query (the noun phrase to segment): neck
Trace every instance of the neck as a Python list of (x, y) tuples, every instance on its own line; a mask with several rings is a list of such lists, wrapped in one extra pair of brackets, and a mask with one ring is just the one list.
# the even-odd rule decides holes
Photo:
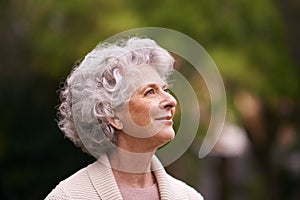
[(123, 150), (124, 149), (119, 148), (111, 152), (108, 156), (110, 163), (111, 167), (119, 171), (130, 173), (142, 173), (151, 172), (151, 163), (154, 152), (144, 153), (135, 153)]
[(117, 182), (119, 186), (139, 188), (143, 188), (152, 186), (156, 182), (153, 174), (151, 171), (151, 161), (154, 153), (134, 153), (123, 150), (119, 148), (119, 149), (112, 152), (108, 155), (109, 160), (112, 168), (113, 173)]
[(161, 141), (156, 138), (152, 136), (152, 137), (143, 138), (135, 137), (126, 133), (122, 131), (119, 131), (118, 134), (118, 142), (117, 146), (122, 149), (129, 152), (138, 153), (147, 153), (145, 154), (151, 153), (153, 154), (157, 149), (165, 143), (162, 144)]

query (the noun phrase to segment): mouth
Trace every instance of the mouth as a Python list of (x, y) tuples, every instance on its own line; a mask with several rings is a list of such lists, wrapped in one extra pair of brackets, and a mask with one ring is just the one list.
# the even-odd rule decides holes
[(155, 118), (155, 120), (168, 121), (172, 121), (173, 116), (169, 115), (167, 116)]

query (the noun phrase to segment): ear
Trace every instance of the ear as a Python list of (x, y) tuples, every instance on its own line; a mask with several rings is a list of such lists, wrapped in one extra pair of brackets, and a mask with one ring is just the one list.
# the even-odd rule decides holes
[(112, 126), (118, 130), (122, 130), (123, 129), (123, 125), (121, 121), (117, 118), (109, 118), (108, 121)]

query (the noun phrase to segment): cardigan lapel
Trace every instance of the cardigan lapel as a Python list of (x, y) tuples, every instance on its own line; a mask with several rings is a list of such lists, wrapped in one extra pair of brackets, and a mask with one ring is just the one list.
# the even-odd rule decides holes
[(90, 165), (87, 169), (89, 176), (90, 179), (94, 187), (101, 199), (102, 200), (121, 200), (123, 199), (120, 192), (109, 163), (107, 156), (105, 156), (107, 155), (103, 156), (97, 161)]
[[(120, 192), (114, 176), (108, 159), (106, 155), (103, 155), (99, 160), (88, 166), (87, 170), (90, 179), (95, 189), (102, 200), (123, 200), (122, 196)], [(167, 174), (162, 165), (156, 156), (154, 155), (152, 159), (151, 166), (156, 178), (158, 184), (160, 196), (161, 200), (174, 200), (175, 198), (174, 191)]]
[(160, 194), (161, 200), (174, 200), (175, 198), (175, 197), (172, 185), (166, 172), (164, 168), (156, 156), (154, 155), (152, 159), (152, 161), (151, 166), (157, 180)]

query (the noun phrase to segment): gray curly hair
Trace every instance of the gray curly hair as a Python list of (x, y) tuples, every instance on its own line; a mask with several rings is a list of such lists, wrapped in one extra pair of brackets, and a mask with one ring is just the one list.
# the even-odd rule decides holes
[(129, 73), (139, 73), (135, 70), (141, 65), (147, 64), (153, 67), (165, 82), (167, 78), (173, 70), (174, 58), (164, 49), (159, 46), (154, 40), (144, 38), (133, 37), (127, 40), (120, 39), (112, 43), (101, 43), (89, 53), (85, 57), (81, 63), (75, 67), (68, 77), (63, 88), (60, 91), (60, 97), (61, 103), (58, 109), (58, 125), (66, 137), (85, 152), (94, 156), (99, 156), (100, 154), (109, 152), (114, 146), (117, 146), (117, 132), (107, 119), (115, 117), (115, 110), (129, 100), (130, 96), (130, 86), (128, 79), (123, 77)]

